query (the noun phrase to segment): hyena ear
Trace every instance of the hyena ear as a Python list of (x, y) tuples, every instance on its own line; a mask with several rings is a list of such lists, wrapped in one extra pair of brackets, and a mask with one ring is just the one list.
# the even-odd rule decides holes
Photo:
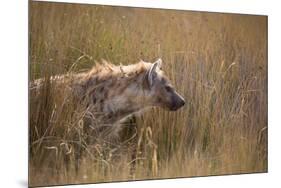
[(158, 68), (156, 67), (161, 68), (162, 61), (163, 60), (159, 59), (158, 60), (154, 62), (148, 72), (147, 77), (149, 88), (151, 88), (155, 79), (157, 75), (156, 68)]
[(162, 66), (162, 59), (160, 58), (158, 59), (154, 62), (154, 64), (157, 63), (157, 66), (160, 70)]

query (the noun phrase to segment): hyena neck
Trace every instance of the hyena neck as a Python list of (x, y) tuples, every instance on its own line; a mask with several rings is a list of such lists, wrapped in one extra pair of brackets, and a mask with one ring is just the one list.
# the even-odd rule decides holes
[(113, 66), (109, 68), (104, 67), (98, 70), (93, 69), (86, 76), (84, 75), (80, 76), (83, 80), (77, 82), (77, 87), (80, 87), (82, 92), (79, 96), (84, 96), (85, 100), (88, 101), (88, 105), (91, 105), (95, 107), (94, 109), (101, 114), (103, 120), (108, 123), (112, 123), (117, 122), (144, 108), (144, 104), (143, 101), (138, 101), (141, 99), (137, 99), (140, 95), (144, 74), (145, 76), (146, 68), (143, 63), (127, 66)]
[(111, 123), (119, 123), (125, 120), (129, 117), (136, 113), (141, 111), (143, 109), (141, 108), (130, 108), (124, 109), (126, 108), (121, 108), (114, 112), (111, 112), (107, 113), (107, 114), (104, 118), (106, 122)]
[(119, 122), (136, 113), (141, 111), (149, 105), (145, 105), (145, 102), (138, 99), (138, 93), (143, 92), (139, 89), (135, 88), (133, 95), (129, 96), (127, 95), (128, 91), (132, 89), (129, 85), (121, 94), (118, 94), (111, 97), (113, 98), (108, 98), (105, 102), (103, 106), (103, 113), (104, 111), (106, 115), (107, 113), (107, 118), (112, 122)]

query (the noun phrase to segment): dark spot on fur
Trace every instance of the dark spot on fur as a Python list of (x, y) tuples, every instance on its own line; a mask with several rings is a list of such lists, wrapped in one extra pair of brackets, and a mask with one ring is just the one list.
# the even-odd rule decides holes
[(113, 114), (114, 116), (113, 112), (110, 112), (107, 116), (108, 120), (109, 119), (113, 118)]
[(112, 88), (112, 87), (115, 83), (112, 81), (108, 83), (106, 87), (108, 88)]
[(161, 102), (162, 101), (160, 97), (157, 97), (157, 102)]
[(93, 102), (95, 105), (96, 101), (96, 98), (94, 96), (93, 98)]
[(104, 98), (107, 98), (108, 96), (108, 92), (104, 92)]
[(104, 91), (104, 87), (100, 87), (99, 92), (103, 92)]
[(161, 82), (162, 84), (166, 84), (167, 81), (166, 80), (164, 77), (162, 77)]

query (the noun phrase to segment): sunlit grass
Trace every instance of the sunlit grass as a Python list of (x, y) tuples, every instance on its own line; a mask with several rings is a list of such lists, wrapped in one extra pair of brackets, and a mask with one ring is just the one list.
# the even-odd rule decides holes
[[(86, 70), (94, 65), (95, 60), (106, 59), (114, 63), (131, 64), (140, 60), (153, 61), (159, 57), (163, 58), (163, 68), (177, 90), (187, 101), (185, 107), (176, 112), (168, 112), (161, 109), (152, 109), (134, 120), (123, 131), (120, 138), (115, 144), (99, 142), (89, 143), (85, 128), (81, 122), (84, 109), (71, 100), (70, 96), (65, 95), (64, 88), (56, 91), (51, 83), (45, 83), (41, 93), (37, 98), (31, 91), (30, 100), (30, 185), (40, 185), (131, 180), (135, 179), (200, 176), (238, 173), (267, 172), (267, 17), (257, 16), (144, 9), (100, 6), (31, 2), (30, 33), (30, 80), (54, 75)], [(79, 170), (75, 171), (77, 146), (86, 150), (79, 158)]]

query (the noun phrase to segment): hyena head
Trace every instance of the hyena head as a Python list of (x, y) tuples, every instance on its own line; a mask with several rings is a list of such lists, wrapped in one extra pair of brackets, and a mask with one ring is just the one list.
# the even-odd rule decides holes
[(145, 94), (145, 101), (151, 105), (152, 106), (158, 106), (168, 110), (175, 111), (184, 106), (185, 102), (184, 98), (179, 94), (177, 93), (175, 89), (172, 85), (167, 77), (166, 77), (161, 69), (162, 60), (158, 58), (158, 60), (151, 64), (148, 69), (144, 77), (144, 82), (143, 82)]

